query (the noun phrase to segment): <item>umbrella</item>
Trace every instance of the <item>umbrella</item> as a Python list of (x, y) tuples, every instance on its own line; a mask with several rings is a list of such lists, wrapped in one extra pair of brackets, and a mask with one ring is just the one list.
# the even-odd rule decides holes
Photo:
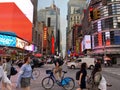
[(104, 60), (111, 60), (110, 57), (106, 56), (105, 55)]
[(42, 57), (42, 54), (41, 53), (37, 53), (33, 56), (38, 57)]

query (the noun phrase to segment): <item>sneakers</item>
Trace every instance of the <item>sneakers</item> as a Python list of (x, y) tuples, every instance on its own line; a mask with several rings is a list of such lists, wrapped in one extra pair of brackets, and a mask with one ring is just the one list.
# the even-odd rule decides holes
[(108, 88), (109, 87), (113, 86), (111, 84), (107, 84)]

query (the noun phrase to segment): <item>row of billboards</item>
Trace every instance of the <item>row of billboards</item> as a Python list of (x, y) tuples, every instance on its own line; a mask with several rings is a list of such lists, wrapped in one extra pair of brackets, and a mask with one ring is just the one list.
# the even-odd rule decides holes
[(15, 36), (6, 35), (2, 34), (0, 34), (0, 46), (4, 46), (15, 47), (23, 49), (30, 51), (34, 51), (34, 45), (32, 44), (30, 44), (22, 39), (19, 38)]
[(99, 32), (93, 35), (92, 34), (92, 39), (90, 35), (85, 35), (82, 41), (81, 46), (83, 47), (81, 47), (83, 52), (84, 50), (89, 49), (93, 49), (97, 47), (101, 47), (102, 45), (102, 47), (106, 46), (115, 45), (120, 45), (120, 30), (114, 30), (116, 31), (103, 32)]

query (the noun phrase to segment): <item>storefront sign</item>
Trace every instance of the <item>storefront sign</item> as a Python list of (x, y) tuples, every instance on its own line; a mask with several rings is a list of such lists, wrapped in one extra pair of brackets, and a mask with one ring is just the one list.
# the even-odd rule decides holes
[(16, 41), (16, 47), (23, 49), (25, 49), (25, 46), (29, 44), (25, 41), (21, 39), (17, 38)]

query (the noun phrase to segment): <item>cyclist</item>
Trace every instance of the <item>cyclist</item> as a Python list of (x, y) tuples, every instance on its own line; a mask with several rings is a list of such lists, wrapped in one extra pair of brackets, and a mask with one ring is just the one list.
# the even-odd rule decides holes
[(54, 76), (55, 74), (56, 79), (61, 80), (62, 71), (62, 67), (60, 57), (57, 55), (55, 58), (53, 64), (54, 62), (55, 68), (53, 70)]

